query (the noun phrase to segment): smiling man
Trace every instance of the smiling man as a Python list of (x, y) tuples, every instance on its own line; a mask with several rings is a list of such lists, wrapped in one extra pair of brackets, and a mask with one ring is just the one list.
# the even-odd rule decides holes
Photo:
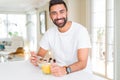
[(51, 51), (53, 55), (56, 60), (56, 63), (51, 64), (51, 71), (52, 75), (57, 76), (62, 76), (73, 72), (82, 70), (86, 68), (88, 59), (89, 48), (91, 47), (90, 43), (90, 39), (88, 33), (88, 32), (85, 27), (77, 23), (72, 21), (68, 21), (68, 9), (65, 2), (62, 0), (50, 0), (49, 5), (49, 11), (50, 17), (53, 22), (55, 25), (56, 26), (52, 27), (45, 33), (40, 42), (40, 48), (37, 54), (31, 53), (31, 60), (32, 64), (37, 65), (37, 56), (39, 56), (44, 57), (49, 50)]

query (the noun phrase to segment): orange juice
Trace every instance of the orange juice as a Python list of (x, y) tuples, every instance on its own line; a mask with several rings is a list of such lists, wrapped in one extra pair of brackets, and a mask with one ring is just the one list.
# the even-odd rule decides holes
[(42, 65), (42, 72), (46, 74), (50, 74), (50, 64), (49, 63), (45, 63), (43, 64)]

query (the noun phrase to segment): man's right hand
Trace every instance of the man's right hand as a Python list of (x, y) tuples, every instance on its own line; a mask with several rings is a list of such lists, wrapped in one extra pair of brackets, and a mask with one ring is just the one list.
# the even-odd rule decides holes
[(37, 56), (35, 53), (36, 52), (30, 52), (31, 54), (30, 61), (33, 65), (38, 66), (37, 61), (38, 61)]

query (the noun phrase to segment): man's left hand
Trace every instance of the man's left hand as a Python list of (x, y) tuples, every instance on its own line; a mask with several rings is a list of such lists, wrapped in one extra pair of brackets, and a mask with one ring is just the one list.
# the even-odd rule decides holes
[(62, 66), (57, 65), (56, 63), (52, 63), (51, 66), (51, 74), (55, 76), (61, 76), (66, 75), (66, 68)]

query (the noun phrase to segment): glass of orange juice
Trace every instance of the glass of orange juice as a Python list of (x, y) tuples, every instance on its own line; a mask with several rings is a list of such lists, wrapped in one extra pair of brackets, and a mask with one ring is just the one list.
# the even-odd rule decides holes
[(50, 63), (43, 63), (41, 67), (43, 73), (46, 74), (50, 74), (51, 73), (50, 68)]

